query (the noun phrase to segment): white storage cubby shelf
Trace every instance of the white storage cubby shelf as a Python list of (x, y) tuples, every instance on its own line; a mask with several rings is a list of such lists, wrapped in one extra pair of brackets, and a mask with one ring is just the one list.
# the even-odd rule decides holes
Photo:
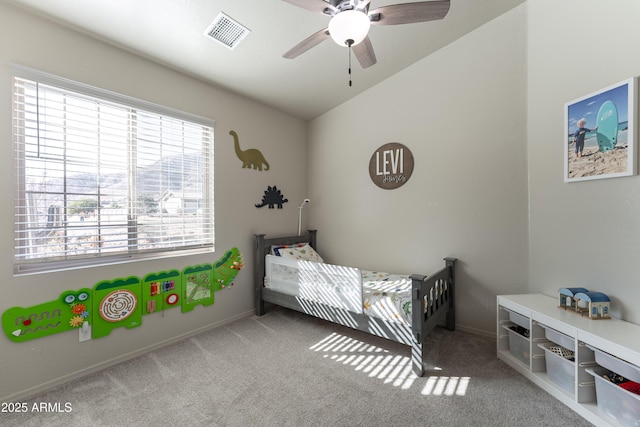
[[(608, 360), (620, 361), (631, 374), (637, 372), (640, 376), (640, 326), (617, 319), (592, 320), (559, 308), (557, 298), (539, 294), (523, 294), (519, 295), (498, 295), (497, 300), (497, 354), (499, 358), (592, 423), (598, 426), (640, 426), (640, 410), (635, 404), (640, 405), (640, 397), (620, 388), (620, 393), (629, 393), (620, 399), (597, 399), (596, 386), (593, 371), (601, 369), (599, 363), (613, 372), (618, 367)], [(549, 351), (549, 346), (558, 345), (574, 351), (575, 361), (565, 359)], [(528, 337), (518, 334), (509, 328), (515, 324), (529, 331)], [(626, 405), (611, 408), (612, 402), (627, 401)]]

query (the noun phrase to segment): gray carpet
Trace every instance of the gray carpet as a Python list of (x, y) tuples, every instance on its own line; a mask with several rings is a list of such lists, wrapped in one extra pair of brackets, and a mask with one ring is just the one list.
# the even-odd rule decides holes
[(592, 425), (497, 359), (494, 340), (459, 331), (451, 332), (438, 328), (431, 333), (428, 346), (430, 369), (425, 377), (417, 378), (411, 373), (408, 347), (278, 307), (262, 317), (245, 318), (83, 378), (26, 401), (30, 408), (36, 402), (69, 404), (70, 413), (50, 413), (0, 414), (0, 426), (11, 426), (210, 426), (586, 426)]

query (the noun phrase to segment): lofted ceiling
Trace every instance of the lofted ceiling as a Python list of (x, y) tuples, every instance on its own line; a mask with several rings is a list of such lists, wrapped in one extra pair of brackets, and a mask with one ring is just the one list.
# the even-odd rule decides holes
[[(353, 86), (349, 87), (348, 66), (348, 48), (339, 46), (329, 39), (295, 59), (286, 59), (281, 56), (296, 44), (312, 34), (327, 27), (330, 18), (279, 0), (3, 0), (97, 38), (204, 81), (243, 95), (305, 120), (309, 120), (318, 116), (520, 4), (526, 0), (452, 0), (449, 12), (442, 21), (388, 26), (372, 26), (369, 35), (377, 57), (377, 64), (363, 70), (353, 57), (352, 64)], [(205, 36), (205, 32), (221, 11), (250, 30), (249, 34), (232, 50)], [(371, 9), (391, 4), (412, 2), (400, 0), (372, 0)]]

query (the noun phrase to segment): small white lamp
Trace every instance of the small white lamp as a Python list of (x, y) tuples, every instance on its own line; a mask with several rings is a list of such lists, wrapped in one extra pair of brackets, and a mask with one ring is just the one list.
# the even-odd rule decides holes
[(301, 234), (301, 224), (302, 210), (305, 204), (309, 203), (311, 199), (305, 198), (299, 207), (299, 211), (298, 228), (298, 236), (302, 235)]

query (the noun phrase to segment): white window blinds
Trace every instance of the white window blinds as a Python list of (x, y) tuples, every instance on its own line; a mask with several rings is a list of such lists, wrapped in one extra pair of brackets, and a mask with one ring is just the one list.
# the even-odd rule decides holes
[(186, 120), (184, 113), (169, 115), (161, 107), (132, 102), (133, 100), (93, 88), (89, 91), (75, 91), (63, 85), (19, 77), (14, 77), (14, 146), (16, 173), (14, 198), (15, 260), (16, 272), (100, 263), (169, 251), (212, 248), (214, 241), (213, 182), (213, 127), (209, 124)]

